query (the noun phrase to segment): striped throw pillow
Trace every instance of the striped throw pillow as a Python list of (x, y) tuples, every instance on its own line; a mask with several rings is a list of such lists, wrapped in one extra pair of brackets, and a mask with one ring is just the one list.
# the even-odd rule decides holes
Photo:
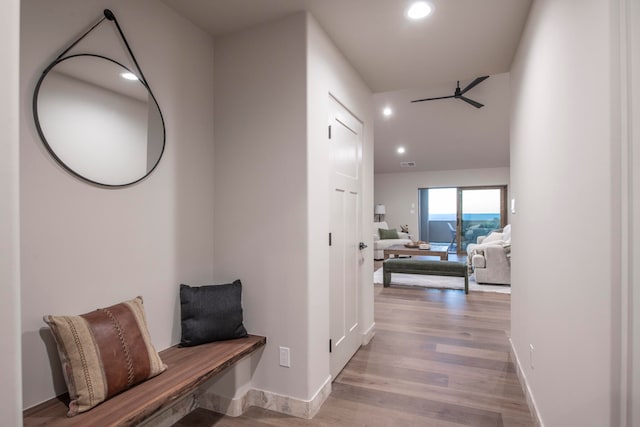
[(146, 323), (142, 297), (138, 298), (78, 316), (44, 316), (44, 320), (49, 326), (56, 342), (70, 398), (68, 416), (73, 416), (86, 411), (117, 394), (135, 385), (164, 371), (166, 368), (152, 344)]

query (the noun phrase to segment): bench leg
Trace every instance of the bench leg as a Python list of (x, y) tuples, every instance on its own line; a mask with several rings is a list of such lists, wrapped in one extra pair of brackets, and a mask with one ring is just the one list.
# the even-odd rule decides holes
[(469, 283), (468, 285), (469, 280), (469, 276), (467, 271), (465, 270), (464, 278), (465, 280), (465, 294), (468, 294), (469, 292)]
[(383, 287), (388, 287), (390, 286), (391, 278), (391, 272), (385, 271), (383, 269)]

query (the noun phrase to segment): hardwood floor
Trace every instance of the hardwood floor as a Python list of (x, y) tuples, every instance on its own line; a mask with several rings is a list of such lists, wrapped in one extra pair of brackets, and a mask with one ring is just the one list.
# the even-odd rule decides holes
[(510, 312), (510, 295), (472, 291), (467, 297), (462, 291), (401, 287), (385, 288), (375, 285), (375, 312), (376, 334), (370, 344), (360, 349), (333, 383), (331, 395), (313, 420), (304, 420), (253, 407), (240, 417), (234, 418), (199, 409), (174, 425), (179, 427), (212, 426), (427, 426), (442, 427), (467, 426), (534, 426), (509, 353), (508, 333)]

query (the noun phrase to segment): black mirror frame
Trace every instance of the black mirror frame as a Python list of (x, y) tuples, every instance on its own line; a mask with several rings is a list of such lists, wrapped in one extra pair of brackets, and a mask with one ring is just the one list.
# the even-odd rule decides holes
[[(74, 176), (88, 183), (107, 188), (120, 188), (133, 185), (145, 179), (155, 170), (163, 156), (166, 144), (166, 128), (164, 118), (159, 105), (134, 55), (114, 14), (108, 9), (104, 9), (104, 17), (100, 18), (95, 24), (61, 53), (58, 57), (45, 68), (36, 85), (34, 92), (32, 103), (32, 111), (37, 132), (45, 146), (47, 150), (60, 166)], [(42, 83), (51, 70), (58, 64), (68, 59), (85, 56), (100, 58), (111, 62), (134, 74), (130, 69), (114, 59), (102, 55), (85, 53), (64, 56), (70, 50), (100, 24), (105, 20), (113, 21), (129, 53), (138, 72), (139, 77), (139, 81), (146, 89), (156, 105), (161, 120), (163, 133), (162, 148), (155, 164), (140, 178), (130, 182), (122, 184), (107, 184), (95, 181), (83, 176), (75, 171), (64, 162), (55, 152), (47, 140), (40, 124), (37, 106), (38, 97)]]

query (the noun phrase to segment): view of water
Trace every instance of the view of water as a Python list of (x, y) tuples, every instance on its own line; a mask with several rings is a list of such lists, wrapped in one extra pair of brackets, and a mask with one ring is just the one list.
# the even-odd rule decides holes
[[(463, 214), (463, 221), (482, 221), (498, 219), (500, 218), (500, 213), (473, 213), (471, 214)], [(456, 213), (451, 214), (429, 214), (429, 221), (456, 221)]]
[(491, 220), (498, 219), (499, 221), (500, 215), (501, 214), (497, 213), (477, 213), (475, 214), (463, 214), (463, 220), (466, 221), (474, 221)]

